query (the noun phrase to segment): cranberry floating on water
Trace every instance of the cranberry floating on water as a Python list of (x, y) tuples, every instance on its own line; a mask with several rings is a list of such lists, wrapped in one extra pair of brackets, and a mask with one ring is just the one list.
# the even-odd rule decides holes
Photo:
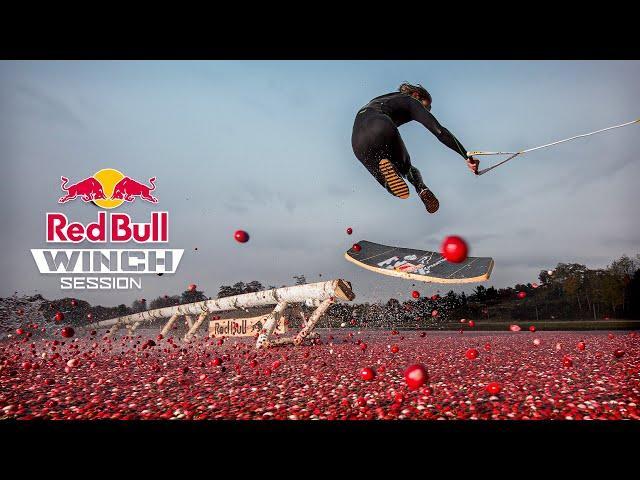
[(488, 393), (492, 395), (496, 395), (500, 393), (502, 389), (501, 385), (497, 382), (490, 382), (485, 388), (485, 389)]
[(466, 351), (466, 354), (465, 354), (468, 359), (473, 360), (478, 358), (479, 354), (478, 350), (471, 348)]

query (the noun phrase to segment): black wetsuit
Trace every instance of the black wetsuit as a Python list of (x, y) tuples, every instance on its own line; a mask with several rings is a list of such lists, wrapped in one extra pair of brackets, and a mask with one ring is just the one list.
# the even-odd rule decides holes
[(397, 127), (413, 120), (420, 122), (443, 143), (466, 159), (466, 150), (448, 130), (440, 125), (436, 119), (423, 105), (420, 101), (406, 94), (396, 92), (380, 96), (375, 98), (358, 112), (354, 123), (352, 135), (352, 145), (355, 155), (382, 186), (388, 189), (379, 168), (379, 161), (386, 158), (395, 165), (399, 173), (408, 179), (416, 189), (418, 193), (426, 187), (417, 168), (412, 166), (409, 155)]

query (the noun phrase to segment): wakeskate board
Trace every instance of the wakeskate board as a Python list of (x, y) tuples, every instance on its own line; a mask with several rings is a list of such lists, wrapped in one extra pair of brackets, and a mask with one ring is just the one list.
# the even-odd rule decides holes
[(357, 252), (352, 248), (345, 253), (345, 259), (361, 267), (377, 273), (425, 282), (452, 284), (479, 282), (489, 279), (494, 263), (493, 259), (489, 257), (469, 257), (461, 263), (454, 263), (447, 261), (440, 253), (422, 250), (388, 246), (364, 240), (357, 242), (361, 249)]

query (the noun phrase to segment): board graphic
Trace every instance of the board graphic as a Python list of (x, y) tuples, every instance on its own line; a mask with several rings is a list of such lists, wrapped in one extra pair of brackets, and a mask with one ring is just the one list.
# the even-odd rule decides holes
[(469, 257), (461, 263), (450, 263), (440, 253), (422, 250), (389, 246), (363, 240), (357, 243), (361, 248), (358, 252), (352, 248), (345, 253), (345, 259), (361, 267), (381, 274), (400, 277), (424, 282), (458, 284), (463, 283), (481, 282), (487, 280), (490, 276), (494, 263), (493, 259), (489, 257)]

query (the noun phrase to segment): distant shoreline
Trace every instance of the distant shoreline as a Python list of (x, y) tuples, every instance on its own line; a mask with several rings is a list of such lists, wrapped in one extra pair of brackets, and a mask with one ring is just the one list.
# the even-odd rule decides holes
[[(523, 331), (528, 332), (529, 327), (533, 325), (537, 331), (565, 331), (578, 330), (582, 331), (595, 330), (640, 330), (640, 320), (611, 319), (613, 320), (563, 320), (533, 321), (517, 321), (513, 320), (497, 321), (489, 321), (475, 320), (475, 326), (471, 329), (467, 323), (453, 322), (430, 326), (426, 328), (415, 328), (415, 326), (408, 326), (396, 325), (392, 327), (399, 331), (458, 331), (461, 329), (467, 332), (482, 331), (493, 331), (500, 332), (509, 331), (509, 326), (513, 324), (519, 325)], [(378, 328), (365, 327), (359, 326), (350, 326), (342, 329), (355, 330), (369, 329), (378, 330)], [(337, 327), (328, 327), (334, 329)]]

